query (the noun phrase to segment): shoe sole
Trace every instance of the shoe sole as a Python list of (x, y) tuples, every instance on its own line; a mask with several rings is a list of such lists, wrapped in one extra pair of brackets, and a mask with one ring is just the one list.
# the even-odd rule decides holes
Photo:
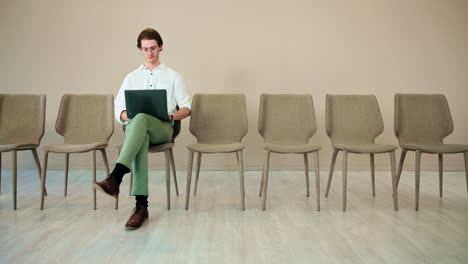
[(103, 193), (115, 198), (118, 198), (118, 195), (113, 195), (108, 193), (99, 185), (95, 183), (93, 185), (95, 189), (99, 190), (99, 191), (103, 192)]
[(137, 227), (126, 227), (126, 229), (131, 230), (135, 230), (141, 227), (143, 224), (149, 220), (149, 218), (145, 218), (142, 224), (142, 225), (141, 225)]

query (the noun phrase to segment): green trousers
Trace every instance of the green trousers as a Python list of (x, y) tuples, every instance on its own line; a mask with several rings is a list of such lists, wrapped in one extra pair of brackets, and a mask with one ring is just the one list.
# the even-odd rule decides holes
[(148, 151), (149, 145), (163, 144), (171, 141), (173, 133), (172, 123), (168, 122), (162, 121), (152, 116), (145, 114), (138, 114), (126, 124), (125, 138), (117, 163), (120, 163), (124, 165), (128, 168), (132, 168), (133, 174), (132, 195), (143, 195), (148, 196)]

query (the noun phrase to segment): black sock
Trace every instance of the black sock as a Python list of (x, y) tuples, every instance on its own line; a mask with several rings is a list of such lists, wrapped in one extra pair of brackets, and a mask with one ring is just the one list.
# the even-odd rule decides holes
[(145, 207), (146, 209), (148, 206), (148, 196), (141, 195), (137, 195), (135, 196), (136, 202), (136, 206), (140, 205)]
[(119, 183), (121, 182), (123, 177), (126, 173), (130, 172), (130, 169), (125, 166), (125, 165), (118, 163), (116, 163), (115, 167), (111, 173), (110, 176), (111, 176), (116, 179)]

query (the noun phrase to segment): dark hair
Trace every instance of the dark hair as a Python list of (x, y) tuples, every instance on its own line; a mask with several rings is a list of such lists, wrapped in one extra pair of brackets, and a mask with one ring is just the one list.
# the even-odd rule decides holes
[(151, 28), (145, 28), (139, 35), (137, 41), (137, 45), (138, 49), (141, 49), (141, 40), (145, 39), (152, 40), (156, 40), (157, 44), (161, 47), (163, 45), (163, 41), (159, 33), (155, 30)]

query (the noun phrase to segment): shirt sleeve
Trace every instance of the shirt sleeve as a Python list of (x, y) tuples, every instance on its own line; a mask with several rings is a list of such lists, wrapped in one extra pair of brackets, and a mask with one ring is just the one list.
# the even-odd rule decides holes
[(130, 89), (129, 84), (130, 86), (129, 78), (128, 74), (123, 82), (115, 100), (114, 105), (114, 112), (116, 120), (120, 123), (123, 124), (128, 123), (123, 121), (120, 118), (122, 111), (126, 110), (125, 98), (124, 91)]
[(180, 74), (177, 74), (176, 78), (175, 79), (175, 92), (176, 102), (180, 109), (181, 108), (185, 107), (191, 110), (191, 99), (188, 94), (185, 85), (185, 83), (182, 78)]

